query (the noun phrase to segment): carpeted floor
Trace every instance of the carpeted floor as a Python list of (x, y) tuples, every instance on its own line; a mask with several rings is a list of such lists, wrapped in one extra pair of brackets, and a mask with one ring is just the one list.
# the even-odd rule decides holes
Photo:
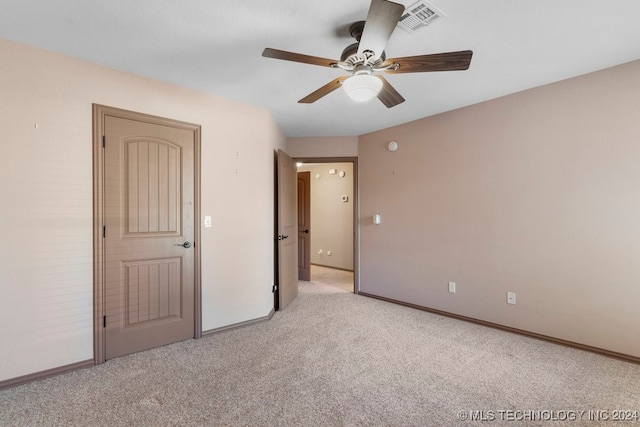
[[(285, 311), (277, 312), (270, 321), (111, 360), (103, 365), (0, 391), (0, 426), (391, 426), (606, 425), (589, 421), (589, 417), (612, 418), (618, 409), (640, 411), (640, 366), (360, 296), (334, 286), (313, 282), (300, 282), (300, 295)], [(609, 425), (640, 425), (610, 421)]]
[(342, 291), (354, 293), (354, 273), (351, 271), (337, 269), (311, 264), (311, 280), (313, 283), (325, 285)]

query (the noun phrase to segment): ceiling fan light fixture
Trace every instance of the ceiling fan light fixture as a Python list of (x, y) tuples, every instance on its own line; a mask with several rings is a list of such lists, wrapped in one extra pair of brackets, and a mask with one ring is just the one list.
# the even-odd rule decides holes
[(366, 102), (376, 97), (382, 88), (383, 82), (378, 78), (370, 74), (356, 74), (344, 80), (342, 86), (347, 95), (353, 100), (357, 102)]

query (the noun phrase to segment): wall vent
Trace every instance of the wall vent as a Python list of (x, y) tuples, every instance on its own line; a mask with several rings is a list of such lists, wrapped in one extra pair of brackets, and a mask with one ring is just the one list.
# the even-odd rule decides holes
[(419, 1), (406, 8), (405, 12), (401, 17), (398, 23), (398, 26), (409, 33), (413, 33), (445, 17), (444, 13), (434, 5), (424, 0), (419, 0)]

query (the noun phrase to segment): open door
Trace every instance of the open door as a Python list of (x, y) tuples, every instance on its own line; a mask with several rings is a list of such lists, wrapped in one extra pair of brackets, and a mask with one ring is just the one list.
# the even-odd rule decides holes
[(283, 151), (279, 149), (277, 159), (277, 184), (278, 192), (277, 196), (278, 214), (277, 238), (278, 242), (278, 309), (283, 310), (289, 303), (295, 299), (298, 293), (298, 273), (297, 269), (298, 263), (298, 241), (297, 236), (298, 232), (297, 213), (297, 170), (295, 162)]
[(311, 229), (310, 220), (310, 172), (297, 172), (298, 182), (298, 244), (298, 280), (310, 281), (311, 266), (310, 259), (310, 250), (311, 244), (310, 227)]

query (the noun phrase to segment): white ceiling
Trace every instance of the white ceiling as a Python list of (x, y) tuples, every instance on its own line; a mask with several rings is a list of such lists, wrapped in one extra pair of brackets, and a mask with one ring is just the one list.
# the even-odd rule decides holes
[[(72, 56), (136, 74), (263, 107), (270, 110), (286, 136), (358, 135), (634, 60), (640, 59), (640, 0), (595, 1), (589, 0), (432, 0), (447, 16), (412, 36), (397, 28), (385, 49), (389, 58), (471, 49), (474, 53), (469, 71), (387, 75), (387, 79), (407, 101), (389, 110), (377, 100), (357, 105), (339, 89), (311, 105), (297, 104), (298, 100), (345, 72), (339, 70), (265, 58), (261, 54), (265, 46), (337, 60), (345, 47), (355, 41), (348, 34), (349, 24), (366, 18), (371, 0), (0, 0), (0, 37)], [(395, 0), (408, 7), (416, 0)]]

